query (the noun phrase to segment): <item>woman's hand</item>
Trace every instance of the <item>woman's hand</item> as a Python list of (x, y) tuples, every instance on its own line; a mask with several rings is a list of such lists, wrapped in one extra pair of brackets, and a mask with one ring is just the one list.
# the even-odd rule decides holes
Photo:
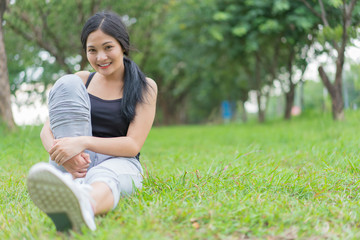
[(67, 161), (76, 155), (84, 151), (85, 147), (83, 143), (82, 137), (64, 137), (66, 138), (56, 139), (54, 140), (54, 144), (52, 147), (49, 151), (50, 156), (52, 160), (56, 162), (57, 164), (62, 165)]
[(73, 178), (81, 178), (85, 177), (87, 173), (87, 169), (89, 166), (91, 161), (90, 158), (89, 154), (83, 152), (77, 155), (76, 155), (67, 161), (62, 165), (68, 172), (72, 174)]

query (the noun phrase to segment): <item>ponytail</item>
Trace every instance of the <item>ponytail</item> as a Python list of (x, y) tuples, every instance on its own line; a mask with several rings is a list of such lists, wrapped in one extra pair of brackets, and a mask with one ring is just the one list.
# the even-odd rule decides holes
[(129, 59), (128, 57), (124, 56), (124, 65), (125, 69), (124, 74), (124, 78), (123, 97), (121, 102), (123, 111), (122, 115), (129, 123), (132, 122), (136, 114), (136, 107), (138, 103), (144, 103), (144, 95), (148, 90), (148, 84), (145, 76), (143, 72), (139, 68), (136, 63)]

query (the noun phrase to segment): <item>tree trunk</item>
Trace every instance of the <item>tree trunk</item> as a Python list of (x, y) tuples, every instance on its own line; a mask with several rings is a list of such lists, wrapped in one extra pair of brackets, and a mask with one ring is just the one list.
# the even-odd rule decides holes
[(284, 117), (286, 120), (290, 120), (291, 118), (291, 111), (294, 103), (295, 91), (295, 85), (293, 82), (293, 72), (292, 70), (293, 62), (295, 55), (294, 47), (292, 45), (291, 47), (288, 62), (288, 66), (289, 80), (289, 91), (285, 93), (285, 101), (286, 99), (285, 108), (285, 112)]
[(263, 109), (262, 98), (263, 94), (262, 93), (261, 74), (260, 70), (261, 68), (261, 62), (260, 53), (258, 52), (256, 53), (255, 70), (255, 74), (256, 92), (257, 96), (258, 114), (258, 119), (259, 123), (261, 123), (265, 122), (265, 109)]
[[(342, 75), (340, 74), (336, 74), (336, 77), (335, 82), (333, 85), (330, 81), (322, 66), (321, 65), (318, 69), (321, 79), (331, 97), (332, 103), (332, 111), (333, 119), (336, 120), (340, 120), (340, 121), (345, 119), (344, 110), (344, 105), (342, 93)], [(342, 67), (337, 66), (337, 72), (341, 71), (342, 73)]]
[(284, 117), (286, 120), (290, 120), (291, 118), (291, 113), (294, 102), (295, 92), (295, 85), (292, 83), (290, 83), (290, 89), (289, 91), (285, 93), (285, 97), (286, 101), (285, 106), (285, 112)]
[(264, 123), (265, 121), (265, 111), (264, 110), (260, 110), (258, 115), (258, 119), (259, 123)]
[(0, 68), (0, 116), (1, 120), (5, 123), (10, 130), (14, 129), (15, 125), (12, 112), (11, 105), (11, 98), (9, 81), (8, 77), (7, 60), (4, 41), (3, 34), (3, 29), (2, 25), (3, 19), (3, 14), (6, 8), (7, 1), (1, 1), (0, 6), (0, 63), (1, 61)]
[(240, 113), (241, 115), (241, 119), (243, 123), (246, 123), (248, 119), (246, 110), (245, 105), (245, 101), (241, 101), (240, 105), (241, 107)]
[(163, 92), (159, 94), (158, 101), (158, 106), (161, 111), (162, 115), (162, 121), (158, 124), (163, 125), (183, 124), (186, 118), (186, 116), (184, 116), (184, 112), (182, 108), (183, 107), (185, 107), (183, 103), (183, 98), (180, 97), (175, 99), (175, 98), (165, 92)]
[(174, 121), (173, 117), (173, 113), (172, 113), (170, 104), (166, 101), (167, 100), (159, 95), (158, 101), (158, 105), (161, 110), (162, 114), (162, 121), (159, 123), (162, 125), (169, 125), (173, 123)]
[(333, 98), (332, 96), (332, 115), (334, 120), (341, 121), (345, 119), (344, 108), (344, 103), (342, 93), (342, 86), (340, 85), (335, 87), (335, 94)]
[(162, 115), (162, 121), (157, 123), (157, 124), (162, 125), (185, 124), (187, 121), (186, 108), (186, 104), (184, 104), (184, 101), (176, 102), (169, 102), (167, 99), (158, 97), (158, 106), (161, 111)]
[(259, 91), (256, 91), (257, 97), (258, 113), (258, 122), (260, 123), (264, 123), (265, 121), (265, 111), (262, 106), (262, 95), (261, 90), (257, 90)]
[(305, 109), (304, 100), (304, 85), (305, 83), (303, 79), (301, 79), (300, 82), (300, 106), (301, 111), (302, 113)]

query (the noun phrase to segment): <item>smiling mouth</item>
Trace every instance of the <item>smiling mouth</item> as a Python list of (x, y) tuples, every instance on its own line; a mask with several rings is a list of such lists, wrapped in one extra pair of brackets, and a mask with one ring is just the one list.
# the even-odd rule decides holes
[(110, 66), (111, 64), (112, 63), (109, 63), (105, 64), (98, 64), (99, 67), (103, 69), (104, 69)]

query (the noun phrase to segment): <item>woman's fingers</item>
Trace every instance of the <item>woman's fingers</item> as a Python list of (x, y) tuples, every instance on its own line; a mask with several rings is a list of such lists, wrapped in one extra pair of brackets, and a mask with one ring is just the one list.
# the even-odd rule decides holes
[(48, 152), (49, 152), (50, 156), (51, 155), (55, 152), (57, 148), (56, 149), (56, 145), (59, 141), (59, 139), (55, 139), (53, 145)]
[[(49, 153), (51, 157), (51, 159), (55, 161), (57, 164), (62, 165), (68, 160), (80, 153), (82, 151), (77, 145), (77, 141), (75, 137), (65, 137), (67, 138), (63, 138), (54, 140), (54, 145), (49, 149)], [(84, 153), (84, 155), (82, 155), (83, 159), (88, 163), (90, 163), (90, 159), (89, 154)]]
[(50, 152), (50, 158), (57, 163), (58, 163), (59, 156), (58, 151), (57, 153), (54, 149), (51, 154)]
[(90, 155), (88, 154), (83, 152), (82, 154), (81, 152), (81, 156), (85, 159), (87, 163), (90, 163), (91, 162), (90, 157)]
[(62, 153), (59, 154), (60, 156), (58, 160), (59, 165), (63, 165), (67, 160), (71, 159), (71, 155), (70, 157), (65, 155), (66, 154), (60, 154)]
[(56, 143), (49, 151), (50, 156), (52, 160), (59, 164), (62, 157), (61, 155), (61, 151), (57, 149)]
[(89, 164), (85, 164), (85, 165), (78, 166), (77, 170), (75, 171), (86, 172), (89, 166)]
[(86, 172), (84, 173), (79, 172), (76, 172), (72, 173), (73, 178), (82, 178), (86, 176)]

